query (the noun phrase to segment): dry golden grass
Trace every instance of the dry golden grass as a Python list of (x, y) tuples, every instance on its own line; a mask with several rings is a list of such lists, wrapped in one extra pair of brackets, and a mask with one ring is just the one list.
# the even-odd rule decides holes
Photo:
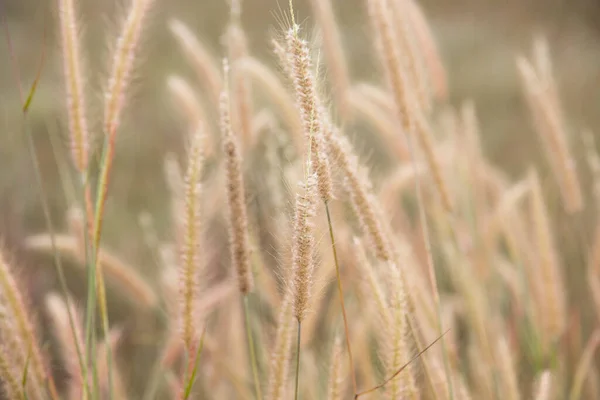
[[(363, 0), (370, 17), (363, 32), (374, 44), (370, 68), (384, 73), (381, 81), (360, 81), (353, 76), (346, 30), (337, 22), (340, 9), (329, 0), (310, 1), (322, 39), (309, 41), (312, 20), (303, 23), (293, 1), (277, 14), (280, 24), (262, 51), (256, 50), (244, 25), (244, 14), (253, 12), (251, 1), (231, 0), (220, 47), (214, 49), (184, 23), (185, 15), (166, 21), (176, 50), (169, 57), (185, 59), (196, 75), (190, 79), (173, 63), (160, 86), (174, 98), (163, 105), (187, 144), (184, 160), (166, 148), (154, 162), (166, 173), (151, 178), (169, 195), (162, 213), (143, 213), (136, 227), (110, 233), (116, 248), (106, 240), (106, 222), (123, 217), (122, 226), (139, 218), (116, 214), (111, 202), (120, 194), (113, 186), (130, 169), (117, 137), (138, 127), (128, 118), (132, 77), (146, 66), (140, 53), (153, 40), (148, 17), (160, 1), (130, 0), (110, 61), (101, 112), (96, 114), (84, 80), (94, 76), (82, 48), (87, 38), (80, 31), (78, 1), (56, 1), (66, 97), (68, 150), (51, 138), (69, 202), (62, 234), (50, 224), (49, 195), (55, 193), (39, 182), (39, 201), (46, 217), (46, 231), (29, 235), (14, 245), (33, 257), (51, 259), (59, 279), (56, 290), (41, 291), (45, 307), (34, 313), (30, 305), (40, 294), (21, 284), (18, 256), (10, 257), (11, 246), (0, 250), (0, 382), (8, 399), (263, 399), (381, 399), (595, 399), (600, 392), (597, 350), (600, 343), (600, 225), (597, 221), (600, 168), (592, 134), (572, 127), (553, 68), (553, 42), (535, 38), (533, 56), (510, 55), (515, 75), (520, 74), (523, 100), (541, 140), (551, 175), (531, 156), (528, 173), (510, 179), (488, 158), (482, 143), (486, 128), (479, 120), (477, 103), (466, 99), (459, 108), (448, 103), (453, 93), (428, 19), (417, 0)], [(22, 113), (23, 134), (32, 137), (27, 106)], [(45, 176), (38, 154), (32, 150), (35, 175)], [(589, 293), (577, 293), (583, 273)], [(594, 191), (581, 183), (592, 180)], [(85, 274), (88, 284), (77, 284)]]

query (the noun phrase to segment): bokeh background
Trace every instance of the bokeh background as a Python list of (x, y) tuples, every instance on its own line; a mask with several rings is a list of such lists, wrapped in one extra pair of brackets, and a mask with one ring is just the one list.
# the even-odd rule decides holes
[[(490, 159), (513, 177), (520, 177), (532, 163), (540, 166), (543, 178), (548, 172), (522, 96), (515, 64), (515, 55), (529, 53), (534, 35), (544, 35), (550, 44), (556, 77), (569, 126), (570, 139), (579, 163), (584, 164), (581, 130), (600, 131), (600, 0), (421, 0), (433, 30), (448, 74), (450, 104), (457, 105), (469, 98), (474, 99), (481, 122), (485, 152)], [(29, 234), (46, 230), (31, 161), (26, 145), (20, 102), (19, 85), (27, 91), (35, 77), (41, 58), (45, 56), (43, 71), (28, 120), (42, 167), (45, 192), (49, 199), (53, 218), (59, 230), (65, 230), (64, 214), (74, 198), (64, 173), (68, 169), (66, 114), (55, 2), (50, 0), (0, 0), (0, 15), (4, 22), (0, 44), (0, 236), (5, 245), (18, 255), (35, 305), (41, 300), (42, 294), (57, 286), (49, 261), (19, 251), (21, 240)], [(167, 22), (172, 18), (179, 18), (191, 27), (218, 58), (222, 55), (221, 37), (228, 18), (227, 0), (156, 0), (139, 59), (134, 84), (120, 133), (104, 235), (107, 246), (139, 268), (146, 276), (152, 276), (157, 268), (144, 242), (139, 220), (140, 213), (146, 212), (153, 216), (158, 234), (168, 235), (168, 190), (163, 178), (163, 160), (167, 152), (183, 153), (186, 126), (176, 111), (166, 88), (166, 76), (176, 74), (193, 79), (193, 73), (168, 31)], [(102, 117), (102, 87), (109, 61), (110, 45), (114, 40), (127, 0), (79, 0), (88, 70), (89, 117), (97, 128)], [(380, 81), (363, 0), (333, 0), (341, 29), (352, 76), (355, 80)], [(242, 22), (253, 55), (274, 64), (268, 40), (282, 30), (280, 23), (288, 0), (244, 0)], [(298, 18), (308, 26), (314, 26), (307, 0), (294, 0)], [(12, 63), (5, 35), (10, 32), (18, 73)], [(127, 320), (127, 307), (117, 310), (116, 320)], [(96, 141), (101, 141), (101, 130), (95, 128)], [(133, 335), (139, 340), (153, 340), (142, 335)], [(72, 277), (73, 282), (80, 282), (82, 277)], [(370, 161), (377, 164), (376, 155)]]
[[(475, 100), (482, 125), (486, 152), (492, 160), (513, 175), (521, 174), (530, 163), (540, 161), (539, 145), (531, 127), (521, 94), (515, 66), (515, 55), (529, 52), (534, 35), (542, 33), (549, 41), (561, 96), (574, 135), (573, 146), (581, 146), (578, 131), (585, 127), (593, 129), (600, 126), (600, 115), (597, 111), (600, 90), (600, 1), (592, 0), (421, 0), (421, 4), (429, 18), (448, 72), (451, 103), (458, 104), (469, 97)], [(119, 144), (117, 163), (120, 169), (112, 188), (114, 196), (128, 201), (109, 211), (120, 221), (136, 220), (138, 212), (143, 208), (153, 211), (162, 209), (164, 186), (155, 179), (162, 172), (162, 158), (166, 151), (178, 151), (182, 144), (181, 126), (165, 87), (165, 77), (172, 73), (194, 77), (168, 31), (167, 20), (178, 17), (191, 26), (218, 58), (223, 53), (220, 40), (228, 15), (227, 0), (156, 0), (145, 38)], [(0, 0), (0, 10), (12, 38), (21, 84), (26, 90), (34, 79), (44, 47), (46, 56), (42, 77), (31, 111), (31, 122), (43, 166), (44, 177), (55, 210), (64, 209), (64, 191), (59, 182), (55, 159), (48, 141), (50, 131), (65, 138), (65, 107), (60, 52), (57, 42), (56, 11), (53, 1), (21, 0)], [(29, 229), (39, 228), (41, 221), (30, 168), (31, 163), (24, 145), (17, 83), (3, 32), (0, 48), (0, 209), (6, 222)], [(101, 120), (101, 95), (111, 44), (127, 1), (122, 0), (79, 0), (89, 75), (90, 119)], [(358, 80), (380, 80), (369, 35), (364, 0), (334, 0), (353, 77)], [(281, 30), (280, 22), (288, 0), (244, 0), (243, 22), (252, 53), (262, 59), (273, 60), (268, 42), (271, 36)], [(298, 15), (309, 27), (313, 25), (307, 0), (294, 0)]]

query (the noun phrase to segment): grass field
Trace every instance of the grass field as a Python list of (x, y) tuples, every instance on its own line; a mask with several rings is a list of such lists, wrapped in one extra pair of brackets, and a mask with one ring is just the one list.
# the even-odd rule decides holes
[[(0, 43), (0, 316), (0, 378), (7, 398), (115, 399), (212, 398), (312, 398), (533, 399), (596, 398), (600, 393), (596, 348), (600, 342), (600, 231), (598, 223), (600, 164), (594, 139), (600, 125), (598, 103), (600, 54), (599, 5), (591, 1), (421, 1), (426, 20), (420, 21), (412, 0), (295, 0), (293, 18), (286, 0), (243, 0), (239, 20), (226, 1), (36, 1), (0, 0), (3, 39)], [(434, 345), (395, 377), (401, 366), (435, 341)], [(317, 9), (331, 4), (337, 22)], [(281, 46), (284, 56), (274, 53), (273, 38)], [(23, 103), (31, 92), (31, 102), (24, 114)]]

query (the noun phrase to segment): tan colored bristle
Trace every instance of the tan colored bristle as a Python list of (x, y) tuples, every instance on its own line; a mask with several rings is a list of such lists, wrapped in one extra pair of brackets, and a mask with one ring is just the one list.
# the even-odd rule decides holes
[(310, 308), (310, 300), (312, 293), (314, 267), (315, 237), (315, 231), (313, 219), (315, 215), (316, 203), (316, 176), (312, 175), (308, 175), (305, 182), (302, 183), (300, 190), (296, 198), (296, 205), (294, 223), (294, 233), (292, 251), (292, 284), (291, 288), (293, 292), (293, 311), (294, 315), (299, 322), (302, 322)]
[(566, 326), (566, 307), (565, 290), (563, 286), (563, 280), (556, 253), (556, 249), (552, 235), (552, 228), (549, 220), (540, 182), (536, 173), (532, 172), (529, 177), (531, 186), (530, 207), (532, 226), (532, 230), (536, 251), (538, 265), (535, 266), (534, 281), (539, 287), (540, 292), (537, 301), (537, 307), (541, 324), (538, 328), (542, 338), (543, 344), (547, 350), (552, 342), (560, 337)]
[(17, 348), (10, 350), (19, 352), (21, 374), (24, 368), (28, 363), (31, 374), (26, 375), (28, 380), (27, 391), (31, 390), (31, 395), (36, 399), (41, 399), (45, 398), (45, 391), (44, 386), (48, 379), (46, 364), (39, 346), (37, 337), (31, 319), (31, 312), (27, 309), (21, 292), (11, 270), (12, 269), (1, 249), (0, 252), (0, 299), (5, 311), (5, 317), (1, 319), (2, 325), (10, 324), (14, 326), (12, 335), (16, 335), (11, 339), (16, 339), (15, 344)]
[(574, 213), (580, 211), (583, 207), (583, 197), (577, 174), (576, 163), (569, 148), (565, 126), (560, 106), (555, 82), (551, 72), (549, 59), (542, 58), (546, 52), (538, 52), (538, 58), (534, 62), (536, 66), (523, 57), (517, 58), (517, 65), (521, 78), (526, 99), (529, 106), (536, 129), (545, 149), (546, 155), (558, 184), (565, 208), (568, 213)]
[(279, 314), (277, 320), (277, 329), (275, 335), (275, 340), (271, 351), (266, 400), (281, 400), (285, 399), (287, 394), (286, 390), (287, 386), (289, 366), (291, 358), (292, 342), (294, 330), (293, 301), (290, 293), (286, 293), (280, 306)]
[(121, 114), (125, 105), (126, 96), (136, 56), (136, 53), (145, 17), (153, 1), (154, 0), (133, 0), (127, 14), (127, 16), (119, 36), (117, 39), (113, 57), (107, 86), (105, 92), (104, 117), (104, 132), (108, 135), (114, 135), (120, 122)]
[(306, 140), (310, 143), (310, 154), (309, 158), (312, 170), (316, 173), (318, 190), (321, 199), (326, 202), (332, 199), (332, 185), (328, 159), (324, 148), (323, 137), (323, 113), (317, 92), (317, 86), (311, 68), (311, 59), (307, 43), (299, 38), (298, 33), (299, 26), (294, 26), (287, 34), (287, 51), (290, 56), (292, 77), (297, 101), (303, 123)]
[(181, 232), (179, 277), (180, 283), (180, 292), (182, 335), (183, 341), (189, 354), (194, 354), (196, 343), (198, 336), (196, 318), (196, 306), (198, 299), (200, 272), (202, 267), (201, 248), (202, 237), (201, 232), (201, 214), (202, 176), (204, 160), (203, 150), (204, 146), (204, 133), (200, 128), (190, 139), (190, 147), (188, 151), (188, 161), (184, 184), (183, 197), (181, 198), (183, 215), (180, 216), (183, 232)]
[[(389, 298), (388, 303), (391, 325), (382, 328), (383, 337), (380, 339), (383, 345), (385, 353), (384, 359), (386, 364), (387, 372), (390, 375), (394, 373), (400, 368), (410, 359), (409, 330), (407, 318), (409, 313), (408, 306), (408, 301), (404, 283), (400, 273), (394, 263), (388, 263), (380, 266), (386, 269), (386, 278), (389, 288)], [(412, 367), (409, 367), (391, 381), (387, 386), (387, 394), (390, 399), (405, 398), (414, 400), (419, 399), (419, 395), (414, 378)]]
[(19, 399), (24, 397), (24, 395), (20, 381), (21, 375), (20, 371), (16, 370), (14, 363), (7, 354), (8, 350), (4, 344), (0, 348), (0, 378), (2, 378), (4, 394), (8, 396), (8, 398), (15, 399)]
[(345, 186), (350, 195), (350, 199), (361, 224), (364, 233), (370, 240), (376, 255), (381, 261), (388, 261), (392, 259), (392, 255), (391, 248), (380, 219), (381, 212), (378, 208), (378, 202), (371, 192), (371, 184), (366, 173), (360, 165), (358, 159), (354, 153), (350, 144), (346, 137), (339, 132), (331, 125), (326, 131), (326, 139), (331, 159), (336, 163), (343, 173)]
[(79, 41), (79, 28), (77, 22), (77, 12), (75, 8), (74, 0), (59, 0), (59, 7), (63, 66), (66, 83), (71, 152), (74, 165), (80, 174), (85, 175), (87, 171), (89, 144), (89, 136), (86, 112), (86, 100), (84, 94), (84, 78), (82, 68), (82, 56)]
[(343, 351), (342, 341), (340, 336), (336, 335), (332, 348), (329, 371), (329, 378), (327, 400), (342, 400), (344, 395), (343, 359), (342, 355)]
[[(392, 93), (398, 117), (407, 140), (412, 141), (411, 134), (417, 140), (421, 149), (425, 154), (426, 160), (433, 175), (434, 182), (446, 211), (451, 212), (453, 207), (446, 184), (433, 148), (430, 128), (425, 118), (423, 109), (419, 107), (414, 87), (410, 83), (409, 76), (398, 51), (399, 47), (389, 13), (389, 0), (369, 0), (369, 13), (377, 35), (378, 48), (380, 55)], [(415, 151), (409, 147), (409, 151)]]
[(252, 291), (253, 285), (252, 271), (250, 264), (250, 253), (248, 233), (248, 220), (245, 199), (242, 165), (239, 143), (239, 139), (233, 132), (231, 123), (229, 94), (225, 91), (221, 94), (220, 108), (221, 114), (220, 118), (226, 177), (226, 184), (229, 214), (228, 218), (229, 228), (229, 235), (232, 266), (237, 273), (240, 292), (244, 295)]
[(292, 66), (292, 62), (290, 56), (287, 52), (285, 43), (281, 43), (278, 39), (272, 39), (271, 43), (273, 51), (279, 62), (280, 67), (283, 71), (286, 77), (290, 78), (293, 77)]

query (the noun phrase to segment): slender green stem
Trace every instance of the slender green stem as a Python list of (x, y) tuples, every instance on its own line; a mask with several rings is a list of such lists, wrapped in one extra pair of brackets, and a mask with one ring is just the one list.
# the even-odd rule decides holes
[[(106, 201), (111, 170), (115, 147), (115, 136), (113, 131), (107, 135), (104, 144), (101, 165), (101, 170), (97, 188), (94, 218), (92, 245), (92, 257), (90, 266), (88, 279), (90, 283), (93, 283), (89, 290), (94, 290), (92, 297), (88, 297), (88, 302), (91, 301), (91, 305), (88, 303), (88, 311), (95, 313), (95, 305), (97, 300), (100, 310), (103, 334), (105, 338), (109, 338), (109, 322), (103, 273), (98, 263), (98, 257), (100, 246), (102, 232), (104, 209)], [(109, 345), (106, 348), (106, 356), (108, 372), (108, 387), (109, 399), (112, 399), (113, 388), (112, 369), (112, 351)]]
[(299, 400), (299, 377), (300, 363), (301, 341), (301, 323), (298, 319), (297, 332), (296, 355), (296, 360), (295, 383), (295, 400)]
[(89, 296), (95, 296), (95, 292), (91, 292), (95, 289), (95, 282), (90, 280), (90, 267), (92, 264), (92, 255), (89, 226), (89, 216), (86, 211), (86, 192), (89, 186), (88, 175), (82, 175), (81, 180), (81, 185), (82, 201), (84, 212), (82, 212), (83, 218), (83, 225), (84, 229), (83, 233), (85, 262), (87, 267), (88, 279), (88, 295), (87, 304), (85, 341), (86, 345), (87, 365), (91, 366), (92, 370), (92, 377), (94, 388), (94, 392), (91, 398), (98, 397), (99, 379), (95, 361), (96, 353), (95, 318), (95, 300)]
[[(198, 344), (198, 349), (193, 360), (193, 367), (191, 370), (191, 374), (187, 383), (185, 389), (183, 400), (187, 400), (191, 394), (196, 377), (200, 360), (204, 345), (204, 341), (206, 330), (206, 324), (205, 322), (202, 332), (199, 345)], [(188, 365), (187, 369), (192, 366), (189, 362), (185, 364)], [(189, 371), (185, 373), (187, 377)], [(188, 357), (192, 357), (189, 354)]]
[(357, 393), (358, 389), (357, 387), (356, 378), (351, 347), (349, 333), (348, 321), (345, 307), (343, 287), (342, 285), (340, 269), (338, 259), (336, 246), (329, 207), (329, 203), (325, 201), (325, 205), (332, 250), (336, 271), (336, 276), (338, 291), (343, 319), (346, 343), (350, 368), (351, 377), (353, 388), (353, 393)]
[[(49, 206), (43, 186), (39, 162), (35, 149), (35, 145), (27, 119), (27, 112), (23, 117), (25, 133), (27, 140), (28, 149), (33, 166), (34, 174), (45, 221), (50, 237), (54, 263), (58, 278), (60, 289), (67, 305), (67, 311), (69, 325), (73, 335), (76, 331), (74, 318), (71, 312), (72, 308), (71, 299), (69, 295), (62, 263), (59, 253), (56, 246), (56, 238), (55, 231), (50, 213)], [(77, 355), (80, 368), (84, 377), (88, 375), (87, 367), (82, 350), (79, 345), (78, 341), (75, 341)], [(86, 378), (85, 388), (86, 392), (91, 396), (91, 389)]]
[(250, 324), (249, 309), (248, 298), (247, 294), (243, 296), (244, 310), (246, 330), (248, 344), (248, 348), (253, 376), (255, 389), (255, 393), (257, 400), (262, 400), (262, 394), (258, 371), (257, 359), (255, 349), (252, 331)]

